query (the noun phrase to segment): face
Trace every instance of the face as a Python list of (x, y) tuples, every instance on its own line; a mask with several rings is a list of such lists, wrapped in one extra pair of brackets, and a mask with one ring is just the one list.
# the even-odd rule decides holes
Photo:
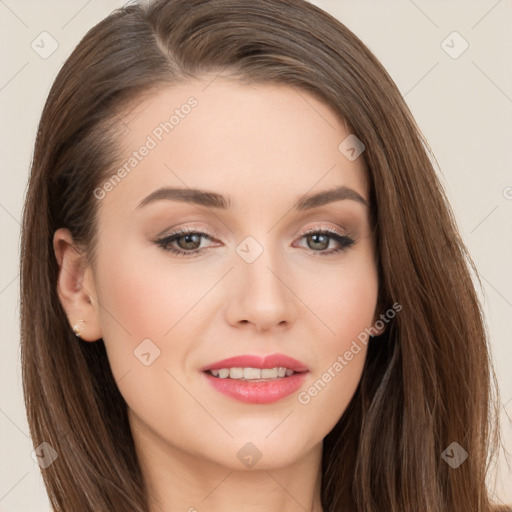
[[(169, 87), (146, 99), (123, 119), (129, 128), (120, 140), (124, 159), (116, 170), (118, 176), (97, 188), (99, 240), (96, 266), (86, 270), (85, 282), (97, 301), (95, 312), (86, 325), (94, 324), (105, 343), (112, 371), (127, 405), (137, 446), (159, 457), (166, 455), (189, 460), (204, 460), (231, 468), (243, 468), (240, 455), (260, 453), (259, 468), (274, 468), (290, 464), (316, 449), (343, 414), (360, 380), (366, 352), (364, 343), (354, 350), (354, 340), (376, 321), (378, 284), (368, 205), (369, 192), (363, 157), (349, 159), (338, 147), (350, 133), (328, 107), (307, 93), (278, 85), (242, 85), (224, 78)], [(202, 371), (220, 360), (243, 355), (263, 356), (282, 354), (302, 363), (301, 374), (259, 383), (217, 378)], [(313, 200), (308, 197), (335, 189), (339, 192)], [(277, 358), (266, 363), (285, 367), (293, 365)], [(228, 364), (232, 367), (258, 367), (257, 362)], [(227, 395), (211, 383), (226, 385)]]

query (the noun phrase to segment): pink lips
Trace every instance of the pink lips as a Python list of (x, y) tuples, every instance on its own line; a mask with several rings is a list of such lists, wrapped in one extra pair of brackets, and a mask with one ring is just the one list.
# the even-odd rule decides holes
[[(203, 376), (212, 387), (218, 391), (239, 401), (248, 403), (263, 404), (274, 402), (287, 396), (299, 389), (302, 385), (309, 370), (307, 366), (294, 358), (280, 354), (272, 354), (267, 356), (247, 355), (234, 357), (215, 362), (202, 368)], [(232, 367), (248, 367), (265, 369), (266, 368), (284, 367), (296, 371), (293, 375), (287, 377), (256, 381), (243, 381), (238, 379), (222, 378), (215, 377), (205, 371)]]
[(265, 356), (253, 355), (246, 355), (236, 356), (213, 363), (201, 368), (201, 371), (216, 369), (238, 367), (248, 367), (265, 369), (269, 369), (277, 367), (283, 367), (294, 370), (296, 372), (305, 372), (309, 370), (305, 364), (293, 358), (282, 354), (277, 353)]

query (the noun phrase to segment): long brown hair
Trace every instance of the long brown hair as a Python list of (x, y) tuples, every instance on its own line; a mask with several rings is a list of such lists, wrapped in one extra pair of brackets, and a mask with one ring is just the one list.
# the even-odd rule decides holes
[[(483, 315), (470, 274), (476, 271), (463, 243), (429, 155), (428, 146), (392, 79), (365, 45), (338, 20), (304, 0), (157, 0), (145, 5), (132, 4), (117, 10), (90, 30), (65, 62), (51, 89), (39, 125), (23, 218), (21, 265), (21, 331), (23, 382), (28, 419), (34, 446), (48, 442), (60, 456), (42, 473), (54, 511), (148, 511), (147, 492), (136, 455), (124, 402), (111, 373), (103, 341), (84, 343), (75, 337), (57, 295), (58, 266), (52, 248), (53, 231), (66, 226), (92, 263), (98, 238), (96, 187), (109, 178), (119, 159), (118, 138), (123, 128), (119, 115), (158, 88), (171, 86), (208, 72), (228, 74), (238, 81), (282, 83), (314, 95), (333, 109), (365, 146), (363, 157), (368, 171), (379, 272), (379, 307), (383, 310), (398, 301), (403, 307), (382, 335), (370, 343), (360, 384), (343, 417), (323, 441), (321, 502), (325, 511), (392, 512), (488, 512), (493, 510), (485, 483), (489, 463), (498, 443), (495, 385)], [(454, 441), (470, 455), (457, 469), (450, 467), (440, 455)]]

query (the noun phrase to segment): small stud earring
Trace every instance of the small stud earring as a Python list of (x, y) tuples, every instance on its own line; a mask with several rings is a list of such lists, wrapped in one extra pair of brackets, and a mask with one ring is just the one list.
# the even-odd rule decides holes
[(77, 321), (77, 322), (72, 328), (74, 332), (75, 335), (80, 338), (81, 337), (81, 333), (84, 328), (85, 322), (85, 321), (81, 319)]

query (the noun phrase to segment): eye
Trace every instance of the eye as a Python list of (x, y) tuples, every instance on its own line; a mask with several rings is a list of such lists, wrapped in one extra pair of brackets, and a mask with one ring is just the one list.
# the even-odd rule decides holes
[(180, 256), (192, 256), (202, 253), (206, 248), (201, 246), (201, 241), (204, 239), (213, 240), (213, 237), (206, 233), (189, 229), (181, 229), (169, 235), (155, 241), (159, 246), (165, 250)]
[[(328, 256), (345, 250), (352, 246), (355, 242), (354, 239), (337, 231), (330, 229), (325, 229), (313, 228), (302, 235), (301, 239), (305, 238), (308, 248), (312, 249), (315, 254), (313, 256)], [(339, 246), (328, 251), (325, 250), (329, 248), (331, 241), (334, 241)]]

